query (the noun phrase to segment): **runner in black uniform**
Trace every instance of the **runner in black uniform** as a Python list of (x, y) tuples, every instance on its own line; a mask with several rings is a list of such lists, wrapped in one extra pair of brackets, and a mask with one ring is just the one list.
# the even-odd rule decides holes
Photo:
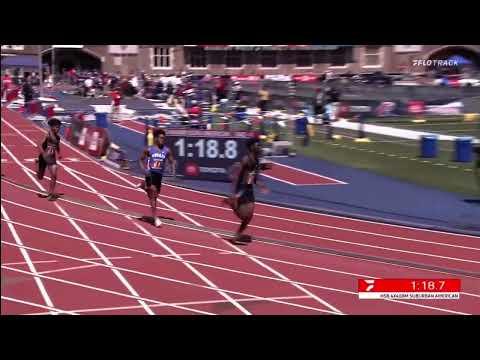
[(37, 171), (37, 179), (42, 180), (44, 176), (46, 168), (48, 167), (50, 174), (50, 184), (47, 199), (50, 201), (56, 200), (57, 196), (54, 191), (56, 183), (58, 166), (56, 161), (57, 159), (56, 155), (58, 152), (58, 159), (61, 160), (60, 147), (60, 136), (58, 135), (61, 124), (60, 120), (53, 118), (48, 121), (50, 128), (44, 140), (38, 144), (39, 155), (37, 161), (38, 168)]
[(237, 166), (237, 173), (234, 177), (234, 194), (223, 202), (230, 205), (238, 218), (242, 221), (237, 231), (235, 241), (246, 242), (250, 242), (252, 237), (243, 235), (243, 232), (247, 227), (253, 217), (254, 212), (255, 200), (253, 185), (255, 184), (261, 187), (262, 193), (267, 193), (268, 189), (258, 180), (258, 176), (261, 170), (268, 168), (266, 165), (260, 163), (259, 158), (261, 149), (257, 138), (248, 139), (247, 146), (247, 154)]

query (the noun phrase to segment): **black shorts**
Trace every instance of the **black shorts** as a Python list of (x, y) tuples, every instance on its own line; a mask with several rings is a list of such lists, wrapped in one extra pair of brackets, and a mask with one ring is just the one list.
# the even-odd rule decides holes
[(252, 203), (255, 202), (255, 198), (253, 186), (252, 185), (248, 185), (244, 187), (240, 187), (237, 193), (241, 192), (241, 195), (238, 200), (238, 204), (240, 205), (248, 203)]
[(159, 192), (160, 192), (162, 181), (163, 175), (158, 173), (152, 172), (150, 172), (148, 176), (147, 174), (145, 177), (145, 183), (147, 188), (148, 188), (153, 185), (154, 186), (156, 187), (158, 193)]
[(42, 180), (44, 176), (46, 168), (51, 165), (56, 165), (56, 159), (55, 157), (51, 158), (52, 157), (47, 158), (47, 162), (45, 159), (43, 156), (44, 155), (39, 155), (38, 160), (38, 170), (37, 175), (38, 179)]

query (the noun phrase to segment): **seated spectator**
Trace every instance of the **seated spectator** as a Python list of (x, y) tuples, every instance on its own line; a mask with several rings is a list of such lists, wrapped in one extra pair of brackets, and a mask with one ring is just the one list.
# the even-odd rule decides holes
[(138, 77), (134, 75), (135, 76), (132, 76), (130, 80), (129, 81), (129, 82), (134, 89), (138, 92), (139, 86), (139, 82)]
[(268, 91), (267, 91), (265, 87), (262, 87), (262, 88), (258, 93), (260, 99), (258, 105), (258, 106), (262, 112), (268, 111), (267, 110), (267, 104), (269, 100), (270, 95)]
[(90, 77), (88, 77), (84, 82), (84, 96), (86, 97), (91, 93), (91, 89), (93, 88), (94, 83), (92, 78)]
[(189, 116), (196, 118), (200, 118), (202, 114), (202, 110), (201, 108), (198, 104), (196, 100), (192, 100), (191, 103), (191, 107), (188, 108), (188, 112)]
[(167, 83), (166, 90), (167, 95), (173, 95), (174, 89), (173, 85), (171, 81), (170, 81)]

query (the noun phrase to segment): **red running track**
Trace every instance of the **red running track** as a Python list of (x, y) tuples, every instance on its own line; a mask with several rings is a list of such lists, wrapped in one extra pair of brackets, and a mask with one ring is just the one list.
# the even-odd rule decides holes
[[(2, 314), (42, 314), (57, 313), (92, 314), (387, 314), (480, 314), (480, 279), (461, 275), (462, 293), (459, 301), (405, 301), (359, 300), (356, 291), (357, 278), (434, 278), (457, 277), (438, 272), (314, 252), (258, 242), (245, 246), (235, 246), (213, 234), (165, 224), (160, 230), (130, 217), (60, 200), (51, 203), (39, 197), (2, 180), (2, 254)], [(253, 235), (340, 250), (476, 272), (480, 271), (480, 239), (476, 237), (410, 228), (301, 211), (258, 203), (256, 207), (256, 216), (248, 231)], [(58, 191), (75, 198), (105, 206), (149, 214), (145, 194), (131, 186), (139, 179), (106, 168), (68, 144), (62, 144), (63, 158), (79, 158), (83, 162), (65, 162), (60, 169)], [(44, 135), (44, 131), (10, 110), (2, 110), (2, 173), (19, 183), (35, 187), (48, 186), (48, 179), (38, 182), (33, 175), (34, 163), (23, 161), (35, 156), (34, 144)], [(161, 213), (180, 222), (231, 230), (235, 229), (237, 222), (230, 210), (220, 205), (221, 197), (164, 184), (160, 200)]]
[[(295, 186), (320, 185), (333, 185), (348, 184), (345, 182), (314, 173), (279, 163), (273, 162), (274, 166), (270, 169), (262, 172), (262, 176)], [(142, 134), (145, 134), (145, 125), (135, 120), (126, 120), (119, 124), (114, 125)]]

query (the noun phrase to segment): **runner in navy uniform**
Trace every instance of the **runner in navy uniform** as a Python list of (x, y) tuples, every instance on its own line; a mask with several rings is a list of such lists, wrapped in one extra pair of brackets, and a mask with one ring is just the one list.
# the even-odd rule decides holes
[(43, 141), (38, 144), (39, 157), (36, 161), (38, 166), (37, 173), (37, 179), (42, 180), (44, 176), (46, 168), (48, 167), (51, 176), (47, 199), (51, 201), (55, 200), (57, 196), (54, 192), (57, 178), (57, 173), (58, 167), (56, 161), (56, 155), (58, 152), (58, 159), (61, 159), (60, 148), (60, 137), (58, 134), (61, 124), (60, 120), (53, 118), (48, 121), (50, 129)]
[(154, 145), (145, 149), (140, 158), (140, 166), (145, 174), (145, 180), (136, 186), (145, 190), (149, 198), (155, 226), (159, 228), (162, 224), (156, 213), (157, 198), (160, 192), (163, 174), (166, 160), (168, 159), (174, 176), (175, 176), (175, 160), (169, 148), (164, 144), (165, 140), (165, 131), (161, 129), (154, 129)]
[(237, 174), (234, 179), (234, 194), (223, 201), (230, 205), (241, 222), (236, 234), (235, 241), (246, 242), (251, 242), (251, 237), (243, 235), (243, 232), (247, 227), (253, 217), (254, 212), (255, 200), (253, 185), (255, 184), (261, 187), (262, 193), (267, 193), (268, 189), (257, 179), (260, 171), (268, 168), (265, 164), (261, 164), (259, 158), (261, 149), (257, 138), (248, 139), (247, 146), (247, 153), (237, 166)]

